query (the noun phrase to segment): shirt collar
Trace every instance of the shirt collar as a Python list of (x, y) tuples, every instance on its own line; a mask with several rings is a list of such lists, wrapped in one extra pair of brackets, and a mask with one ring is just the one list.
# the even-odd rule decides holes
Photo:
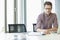
[(52, 13), (51, 12), (48, 16), (44, 11), (44, 15), (49, 17)]

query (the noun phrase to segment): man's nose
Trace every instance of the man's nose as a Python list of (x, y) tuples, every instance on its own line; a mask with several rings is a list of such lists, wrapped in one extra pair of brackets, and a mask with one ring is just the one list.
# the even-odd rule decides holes
[(49, 11), (48, 8), (47, 11)]

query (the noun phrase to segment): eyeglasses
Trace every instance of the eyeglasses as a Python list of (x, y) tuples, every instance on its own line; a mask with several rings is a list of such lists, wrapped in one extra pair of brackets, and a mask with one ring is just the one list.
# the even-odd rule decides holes
[(45, 8), (47, 11), (47, 9), (50, 10), (53, 8)]

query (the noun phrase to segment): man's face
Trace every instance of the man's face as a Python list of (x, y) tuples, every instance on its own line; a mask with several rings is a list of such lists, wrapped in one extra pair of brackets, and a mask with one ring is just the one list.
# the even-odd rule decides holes
[(50, 14), (52, 9), (51, 5), (45, 5), (44, 10), (46, 14)]

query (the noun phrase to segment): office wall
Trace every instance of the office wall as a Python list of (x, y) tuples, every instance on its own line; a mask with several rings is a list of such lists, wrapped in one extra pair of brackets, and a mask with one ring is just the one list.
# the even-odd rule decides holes
[(58, 26), (59, 24), (58, 29), (59, 34), (60, 32), (60, 0), (56, 0), (55, 4), (56, 2), (55, 7), (58, 19)]
[(56, 0), (56, 5), (55, 5), (57, 16), (58, 14), (58, 21), (60, 24), (60, 0)]
[(26, 24), (26, 0), (17, 0), (17, 23), (20, 24)]
[(5, 25), (4, 23), (5, 23), (4, 19), (5, 21), (5, 14), (4, 16), (5, 11), (4, 6), (5, 8), (4, 4), (5, 4), (4, 0), (0, 0), (0, 32), (4, 31), (1, 29), (4, 29)]
[(6, 0), (7, 3), (5, 4), (6, 6), (6, 16), (5, 14), (6, 18), (5, 17), (6, 21), (7, 27), (6, 25), (7, 29), (8, 32), (9, 28), (8, 30), (8, 24), (14, 24), (14, 0)]
[(0, 40), (5, 40), (4, 30), (5, 32), (4, 28), (5, 30), (5, 8), (4, 10), (5, 6), (4, 3), (5, 5), (5, 0), (0, 0)]
[(29, 31), (33, 31), (33, 23), (36, 23), (38, 15), (42, 12), (44, 11), (42, 11), (43, 9), (43, 2), (45, 1), (41, 0), (26, 0), (26, 15), (27, 27), (28, 32)]

